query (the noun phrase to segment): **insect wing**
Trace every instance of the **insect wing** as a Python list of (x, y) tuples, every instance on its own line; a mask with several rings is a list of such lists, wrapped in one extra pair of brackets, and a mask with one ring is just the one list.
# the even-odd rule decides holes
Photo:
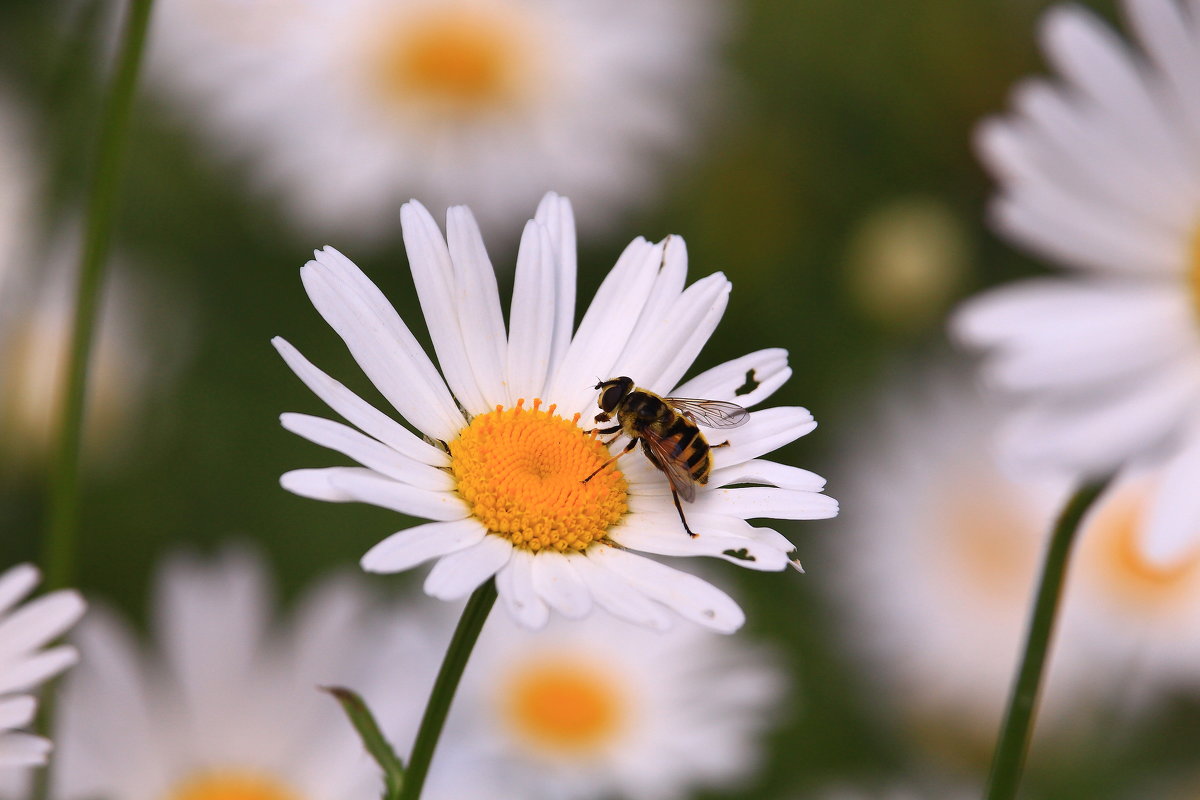
[(744, 408), (733, 403), (710, 400), (668, 397), (663, 399), (676, 410), (696, 422), (711, 428), (720, 429), (739, 427), (749, 421), (749, 412)]
[(680, 460), (675, 443), (669, 440), (647, 432), (641, 438), (653, 455), (657, 466), (665, 473), (672, 487), (685, 501), (692, 502), (695, 498), (695, 483), (685, 463)]

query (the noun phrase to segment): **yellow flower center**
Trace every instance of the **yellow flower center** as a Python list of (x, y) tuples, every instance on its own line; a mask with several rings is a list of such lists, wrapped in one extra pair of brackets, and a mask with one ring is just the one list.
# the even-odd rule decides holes
[(190, 776), (171, 789), (166, 800), (299, 800), (299, 796), (277, 779), (260, 773), (247, 770), (235, 769), (205, 771)]
[(1088, 549), (1088, 560), (1094, 574), (1109, 589), (1126, 601), (1143, 605), (1167, 603), (1180, 596), (1200, 578), (1200, 552), (1174, 563), (1162, 566), (1146, 559), (1139, 544), (1146, 500), (1139, 492), (1125, 492), (1112, 499), (1101, 508), (1085, 533), (1085, 545)]
[(611, 457), (594, 432), (586, 433), (577, 426), (578, 414), (571, 421), (555, 415), (555, 406), (542, 410), (538, 399), (529, 410), (520, 399), (515, 407), (476, 416), (449, 447), (459, 494), (467, 501), (474, 515), (493, 533), (509, 539), (513, 545), (533, 551), (545, 549), (582, 551), (605, 535), (627, 510), (627, 481), (615, 465), (604, 468), (586, 483), (582, 482)]
[(406, 107), (415, 103), (435, 111), (453, 114), (507, 106), (519, 98), (528, 83), (530, 44), (528, 34), (511, 19), (511, 11), (456, 3), (432, 3), (428, 9), (406, 17), (389, 27), (385, 26), (376, 49), (375, 70), (378, 86), (384, 96)]
[(510, 671), (508, 681), (502, 685), (502, 715), (518, 738), (541, 750), (549, 750), (562, 755), (579, 755), (609, 744), (625, 723), (629, 706), (628, 699), (613, 679), (613, 674), (576, 655), (526, 660)]

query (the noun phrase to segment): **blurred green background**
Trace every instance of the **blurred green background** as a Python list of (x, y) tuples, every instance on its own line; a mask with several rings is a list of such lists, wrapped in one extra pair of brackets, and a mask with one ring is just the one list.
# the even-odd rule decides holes
[[(727, 98), (707, 123), (695, 157), (669, 171), (662, 200), (640, 214), (626, 214), (609, 237), (581, 236), (580, 298), (588, 298), (629, 238), (680, 233), (688, 242), (692, 278), (723, 269), (736, 287), (725, 319), (696, 370), (765, 346), (788, 348), (795, 375), (771, 402), (810, 407), (822, 427), (780, 453), (780, 460), (829, 475), (839, 442), (859, 424), (856, 414), (895, 359), (944, 348), (944, 313), (956, 300), (983, 286), (1035, 271), (1035, 265), (987, 232), (983, 211), (991, 185), (969, 149), (972, 127), (981, 117), (1005, 109), (1008, 89), (1019, 77), (1044, 71), (1033, 34), (1044, 3), (1029, 0), (758, 0), (735, 5), (738, 24), (726, 52), (731, 80)], [(159, 315), (186, 318), (188, 333), (167, 343), (180, 348), (167, 380), (88, 459), (78, 583), (141, 619), (152, 569), (160, 555), (184, 544), (207, 550), (232, 537), (252, 537), (271, 556), (288, 596), (334, 565), (350, 565), (382, 536), (402, 526), (390, 511), (302, 500), (278, 488), (278, 476), (288, 469), (332, 463), (328, 454), (279, 428), (281, 411), (325, 412), (270, 347), (270, 337), (283, 334), (314, 362), (369, 397), (377, 397), (305, 297), (297, 272), (315, 247), (331, 243), (362, 265), (411, 323), (420, 316), (397, 235), (386, 247), (359, 248), (354, 241), (316, 241), (288, 226), (271, 204), (248, 191), (237, 166), (219, 162), (145, 93), (137, 110), (115, 248), (130, 270), (167, 287)], [(925, 771), (936, 759), (876, 712), (849, 662), (828, 608), (824, 538), (836, 535), (835, 522), (780, 523), (798, 547), (809, 573), (761, 574), (718, 563), (712, 571), (745, 600), (748, 636), (777, 643), (798, 682), (792, 719), (772, 736), (770, 758), (753, 797), (798, 798), (831, 782), (876, 784)], [(46, 221), (78, 212), (89, 167), (100, 93), (93, 31), (103, 13), (94, 7), (68, 24), (56, 3), (0, 2), (0, 79), (32, 113), (33, 137), (47, 158)], [(1183, 701), (1104, 752), (1058, 753), (1051, 764), (1035, 756), (1031, 795), (1057, 799), (1133, 797), (1141, 777), (1194, 761), (1200, 707)], [(8, 458), (0, 444), (0, 564), (38, 559), (45, 493), (44, 461)], [(516, 248), (512, 241), (488, 243), (507, 298)], [(887, 260), (910, 246), (918, 266), (913, 274)], [(409, 574), (374, 580), (383, 589), (419, 579)], [(969, 786), (980, 762), (964, 763)], [(848, 503), (833, 481), (828, 493)], [(1111, 18), (1110, 4), (1090, 4)]]

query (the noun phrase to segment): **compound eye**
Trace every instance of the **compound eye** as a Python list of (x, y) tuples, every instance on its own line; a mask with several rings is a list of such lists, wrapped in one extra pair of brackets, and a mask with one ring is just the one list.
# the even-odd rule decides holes
[(623, 395), (622, 387), (618, 386), (609, 386), (601, 395), (599, 402), (600, 407), (607, 412), (613, 411), (620, 401)]

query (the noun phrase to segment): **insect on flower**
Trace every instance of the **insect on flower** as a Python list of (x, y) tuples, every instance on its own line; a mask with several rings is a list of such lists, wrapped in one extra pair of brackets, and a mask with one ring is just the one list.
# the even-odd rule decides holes
[(584, 479), (585, 483), (641, 443), (647, 459), (668, 478), (674, 503), (685, 531), (692, 537), (698, 536), (688, 526), (680, 501), (680, 496), (689, 502), (695, 501), (695, 486), (707, 484), (712, 468), (712, 448), (727, 446), (729, 441), (710, 446), (696, 423), (719, 429), (738, 427), (749, 420), (749, 412), (736, 404), (720, 401), (659, 396), (636, 386), (630, 377), (623, 376), (598, 383), (593, 387), (601, 392), (597, 402), (603, 412), (595, 416), (595, 422), (609, 422), (615, 414), (617, 425), (598, 430), (601, 435), (616, 434), (610, 443), (623, 434), (631, 439), (624, 449)]

